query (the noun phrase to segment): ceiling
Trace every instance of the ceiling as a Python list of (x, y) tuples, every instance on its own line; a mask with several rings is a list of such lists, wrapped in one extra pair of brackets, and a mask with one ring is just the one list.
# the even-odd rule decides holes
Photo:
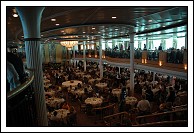
[[(58, 42), (62, 40), (70, 40), (89, 41), (87, 42), (98, 40), (99, 38), (110, 39), (116, 39), (124, 38), (128, 37), (131, 33), (135, 32), (136, 34), (135, 39), (144, 39), (147, 37), (150, 39), (168, 38), (174, 36), (180, 37), (185, 35), (187, 29), (188, 13), (188, 7), (186, 6), (177, 7), (169, 6), (149, 6), (151, 7), (135, 6), (73, 6), (75, 7), (67, 6), (46, 6), (44, 10), (42, 15), (41, 30), (41, 37), (42, 43), (54, 42)], [(7, 44), (24, 44), (23, 37), (23, 32), (21, 23), (19, 17), (13, 17), (13, 9), (16, 7), (6, 6), (6, 19)], [(51, 19), (56, 19), (56, 21), (51, 21)], [(56, 24), (60, 24), (57, 27)]]

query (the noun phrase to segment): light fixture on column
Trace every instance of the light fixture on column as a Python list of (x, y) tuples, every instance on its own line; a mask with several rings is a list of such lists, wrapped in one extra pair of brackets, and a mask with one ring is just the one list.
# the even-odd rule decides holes
[(159, 66), (162, 66), (162, 61), (159, 61)]
[(78, 44), (78, 41), (62, 41), (59, 43), (63, 46), (67, 47), (68, 50), (71, 50), (72, 47)]
[(184, 64), (184, 69), (187, 70), (187, 64)]

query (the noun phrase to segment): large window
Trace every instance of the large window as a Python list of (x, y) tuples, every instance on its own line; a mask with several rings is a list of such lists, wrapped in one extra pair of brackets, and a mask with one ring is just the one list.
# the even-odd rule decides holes
[(170, 38), (166, 39), (166, 49), (172, 48), (173, 46), (173, 38)]
[(185, 48), (185, 37), (180, 37), (182, 38), (177, 38), (177, 49), (182, 49), (180, 48), (184, 46)]

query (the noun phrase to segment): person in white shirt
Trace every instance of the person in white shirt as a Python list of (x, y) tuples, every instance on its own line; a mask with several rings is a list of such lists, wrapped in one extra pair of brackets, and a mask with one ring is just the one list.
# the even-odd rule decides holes
[(11, 64), (8, 60), (7, 63), (7, 79), (10, 85), (10, 91), (11, 91), (17, 87), (21, 84), (19, 80), (19, 76), (13, 65), (14, 64)]
[(137, 105), (138, 111), (139, 111), (139, 115), (146, 115), (150, 113), (150, 104), (148, 100), (146, 100), (146, 95), (142, 95), (142, 100), (139, 101)]

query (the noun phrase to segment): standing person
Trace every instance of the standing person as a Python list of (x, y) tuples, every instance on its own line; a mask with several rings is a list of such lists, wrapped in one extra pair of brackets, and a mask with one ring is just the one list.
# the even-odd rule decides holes
[(11, 91), (17, 87), (21, 84), (19, 80), (19, 76), (14, 66), (8, 61), (7, 62), (7, 80), (10, 86), (10, 91)]
[[(146, 95), (142, 95), (142, 100), (139, 101), (137, 105), (138, 113), (139, 116), (141, 116), (145, 115), (150, 114), (151, 110), (150, 112), (151, 108), (150, 103), (147, 99), (146, 101)], [(143, 122), (141, 121), (143, 120), (145, 122), (147, 121), (145, 119), (139, 119), (139, 123)]]
[(175, 100), (176, 96), (176, 94), (172, 87), (169, 87), (169, 91), (166, 98), (166, 102), (171, 102), (173, 104)]
[(153, 99), (154, 95), (152, 89), (152, 87), (150, 85), (145, 92), (146, 94), (146, 98), (149, 102), (153, 102)]
[(24, 65), (22, 59), (17, 56), (16, 54), (9, 52), (7, 52), (7, 61), (9, 61), (14, 67), (19, 76), (19, 81), (22, 83), (26, 82), (25, 81), (25, 75), (26, 77)]
[(146, 44), (144, 44), (144, 49), (142, 50), (147, 50)]
[(162, 44), (160, 42), (160, 47), (159, 45), (158, 50), (162, 50)]
[(68, 105), (67, 101), (65, 101), (62, 106), (62, 109), (70, 110), (69, 103)]
[(119, 108), (119, 112), (121, 112), (125, 111), (126, 107), (125, 99), (126, 97), (126, 87), (122, 87), (120, 98)]
[(138, 111), (139, 111), (139, 115), (146, 115), (150, 113), (150, 103), (147, 99), (146, 101), (146, 95), (142, 95), (142, 100), (139, 101), (137, 105)]

